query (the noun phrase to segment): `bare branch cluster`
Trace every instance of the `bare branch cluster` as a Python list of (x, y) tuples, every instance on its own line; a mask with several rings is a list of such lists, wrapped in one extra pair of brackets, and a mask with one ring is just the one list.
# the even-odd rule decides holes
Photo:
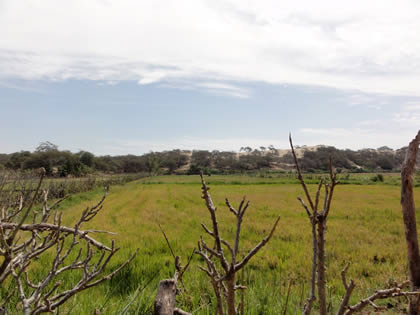
[[(297, 175), (305, 194), (309, 207), (301, 197), (297, 198), (307, 214), (312, 228), (313, 254), (310, 295), (301, 314), (307, 315), (311, 314), (315, 301), (318, 300), (319, 308), (319, 313), (322, 315), (327, 315), (326, 286), (325, 240), (325, 234), (327, 227), (327, 220), (330, 210), (333, 197), (334, 189), (338, 182), (336, 179), (336, 172), (333, 170), (331, 157), (329, 165), (329, 184), (321, 180), (316, 191), (314, 199), (312, 198), (302, 175), (293, 145), (291, 136), (289, 136), (289, 140), (295, 164), (297, 171)], [(375, 300), (402, 296), (419, 298), (420, 292), (412, 292), (401, 290), (408, 285), (410, 281), (406, 281), (401, 284), (397, 284), (393, 287), (388, 289), (379, 290), (367, 298), (363, 299), (358, 303), (352, 306), (349, 305), (350, 298), (356, 285), (352, 278), (348, 283), (346, 276), (349, 265), (348, 263), (341, 272), (341, 277), (343, 285), (345, 289), (345, 293), (338, 310), (337, 315), (346, 315), (361, 311), (367, 306), (371, 306), (376, 310), (382, 310), (379, 306), (374, 303)], [(324, 198), (322, 204), (320, 200), (322, 189), (324, 187)], [(420, 142), (420, 132), (417, 137)], [(317, 287), (318, 299), (316, 296), (316, 289)], [(417, 141), (417, 150), (419, 145)]]
[[(336, 173), (332, 166), (331, 158), (330, 157), (329, 169), (330, 183), (320, 181), (315, 196), (315, 201), (313, 201), (301, 172), (295, 151), (293, 145), (291, 136), (289, 136), (290, 144), (299, 180), (304, 191), (309, 207), (305, 203), (303, 199), (299, 197), (298, 199), (308, 215), (312, 228), (313, 250), (311, 285), (311, 291), (307, 302), (304, 307), (303, 314), (310, 314), (316, 299), (315, 290), (316, 284), (318, 291), (318, 299), (321, 314), (327, 314), (326, 291), (326, 283), (325, 248), (325, 236), (327, 225), (327, 219), (330, 211), (334, 190), (338, 182), (336, 179)], [(324, 188), (324, 199), (320, 206), (320, 197), (322, 188)]]
[[(14, 296), (19, 302), (16, 307), (21, 307), (23, 314), (37, 314), (54, 311), (71, 297), (80, 292), (110, 279), (130, 262), (135, 257), (136, 253), (129, 259), (112, 272), (104, 275), (106, 267), (113, 256), (120, 249), (115, 247), (114, 243), (109, 247), (88, 235), (95, 232), (108, 233), (100, 230), (83, 230), (81, 225), (92, 220), (101, 211), (106, 195), (95, 205), (84, 210), (73, 227), (62, 226), (61, 213), (55, 210), (65, 197), (48, 204), (48, 190), (41, 190), (41, 186), (45, 172), (41, 176), (36, 188), (31, 195), (22, 190), (18, 195), (12, 192), (7, 196), (3, 193), (1, 198), (0, 235), (0, 255), (2, 259), (0, 266), (0, 285), (9, 285), (7, 296), (2, 298), (1, 305), (4, 314), (10, 309), (10, 301)], [(51, 257), (51, 264), (44, 269), (45, 275), (34, 277), (28, 270), (29, 265), (43, 254)], [(79, 278), (77, 282), (70, 286), (56, 279), (64, 273), (78, 271)], [(40, 211), (34, 210), (39, 193), (43, 196), (43, 200)], [(0, 186), (0, 193), (9, 183), (4, 179)]]
[[(262, 240), (241, 259), (238, 259), (241, 228), (243, 218), (249, 206), (249, 201), (246, 201), (244, 196), (237, 209), (233, 207), (227, 198), (225, 201), (226, 205), (230, 211), (236, 218), (236, 225), (235, 240), (233, 246), (227, 241), (221, 237), (216, 214), (216, 208), (209, 193), (209, 188), (206, 184), (203, 176), (201, 173), (202, 193), (202, 198), (204, 199), (211, 218), (212, 226), (212, 230), (202, 223), (203, 230), (214, 240), (214, 245), (209, 247), (202, 237), (198, 243), (198, 249), (197, 254), (203, 258), (206, 264), (206, 268), (201, 266), (199, 268), (208, 275), (213, 287), (216, 296), (217, 304), (217, 313), (220, 315), (225, 315), (225, 309), (227, 309), (227, 314), (232, 315), (237, 314), (239, 309), (243, 309), (243, 305), (236, 305), (235, 298), (236, 291), (246, 289), (244, 285), (238, 285), (236, 281), (236, 273), (245, 267), (249, 261), (271, 238), (278, 224), (280, 217), (277, 218), (269, 234)], [(224, 253), (226, 248), (229, 252), (229, 257)]]

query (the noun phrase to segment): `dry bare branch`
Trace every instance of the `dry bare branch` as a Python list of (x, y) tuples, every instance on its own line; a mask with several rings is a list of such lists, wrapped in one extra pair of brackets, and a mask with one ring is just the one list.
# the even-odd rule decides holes
[(292, 277), (289, 281), (287, 292), (285, 304), (282, 311), (282, 315), (286, 315), (287, 314), (288, 304), (291, 288), (292, 287), (294, 283), (294, 279)]
[(278, 217), (273, 226), (269, 234), (259, 243), (251, 250), (249, 252), (241, 261), (234, 266), (235, 271), (238, 271), (245, 266), (248, 262), (262, 247), (266, 245), (271, 238), (274, 233), (275, 230), (280, 219), (280, 217)]
[[(405, 161), (402, 168), (402, 179), (403, 183), (402, 188), (401, 203), (403, 207), (404, 221), (406, 224), (406, 232), (410, 269), (414, 280), (413, 273), (418, 272), (419, 278), (419, 286), (413, 285), (413, 292), (405, 292), (401, 289), (409, 283), (407, 282), (389, 289), (379, 290), (374, 294), (367, 298), (361, 300), (358, 304), (351, 306), (348, 305), (351, 295), (355, 287), (354, 281), (347, 282), (346, 275), (349, 265), (345, 266), (341, 273), (341, 277), (343, 285), (346, 291), (337, 313), (338, 315), (349, 314), (363, 310), (367, 305), (371, 306), (376, 310), (382, 309), (373, 301), (380, 299), (402, 296), (411, 297), (411, 301), (416, 301), (416, 308), (410, 306), (410, 314), (420, 314), (420, 291), (417, 291), (420, 285), (420, 260), (417, 242), (417, 233), (415, 223), (415, 210), (413, 198), (412, 175), (414, 171), (414, 167), (417, 153), (420, 142), (420, 130), (418, 135), (410, 144)], [(299, 179), (308, 201), (310, 205), (310, 210), (301, 197), (298, 199), (307, 214), (312, 226), (313, 252), (311, 287), (310, 295), (302, 313), (307, 315), (311, 313), (314, 301), (316, 300), (315, 293), (315, 285), (317, 285), (318, 291), (319, 312), (323, 315), (327, 314), (326, 294), (325, 237), (327, 219), (330, 211), (335, 187), (338, 183), (336, 173), (333, 168), (330, 156), (329, 171), (330, 183), (326, 183), (320, 182), (315, 196), (315, 203), (313, 204), (309, 192), (302, 175), (290, 136), (290, 143)], [(318, 210), (320, 199), (320, 194), (323, 186), (325, 193), (322, 210)]]
[(374, 302), (375, 300), (405, 296), (419, 296), (420, 292), (415, 292), (403, 291), (402, 288), (409, 286), (409, 281), (406, 281), (394, 287), (389, 289), (379, 290), (372, 295), (367, 298), (363, 299), (358, 303), (352, 306), (349, 306), (343, 315), (349, 315), (358, 312), (362, 311), (365, 307), (369, 305), (373, 306), (377, 311), (379, 308)]
[[(198, 243), (198, 249), (197, 254), (201, 256), (206, 263), (207, 268), (200, 266), (199, 268), (207, 274), (212, 284), (217, 300), (217, 314), (224, 315), (226, 310), (228, 315), (236, 315), (239, 311), (244, 309), (243, 300), (237, 308), (235, 300), (235, 295), (237, 290), (243, 290), (247, 287), (236, 283), (236, 273), (240, 270), (244, 268), (249, 261), (271, 238), (278, 224), (280, 216), (275, 222), (269, 234), (259, 243), (252, 249), (248, 253), (239, 263), (237, 259), (239, 252), (239, 248), (241, 228), (243, 218), (249, 206), (249, 202), (244, 197), (241, 201), (238, 208), (233, 207), (227, 197), (225, 200), (226, 205), (231, 213), (236, 217), (236, 227), (234, 245), (232, 245), (221, 237), (219, 232), (215, 206), (209, 193), (209, 189), (205, 183), (203, 175), (201, 174), (202, 191), (203, 195), (202, 198), (206, 201), (206, 205), (210, 215), (213, 227), (213, 232), (202, 223), (204, 231), (211, 236), (215, 244), (214, 248), (209, 247), (202, 238)], [(223, 245), (228, 248), (231, 254), (230, 260), (226, 257), (223, 249)], [(212, 259), (217, 259), (222, 267), (221, 271), (218, 270), (216, 264)]]
[(291, 147), (292, 153), (294, 160), (295, 165), (297, 170), (298, 176), (298, 178), (303, 188), (307, 199), (309, 203), (312, 210), (313, 212), (315, 208), (310, 195), (307, 187), (302, 175), (300, 168), (295, 151), (292, 140), (292, 137), (290, 133), (289, 135), (289, 142)]
[(341, 277), (343, 285), (346, 290), (345, 294), (340, 305), (337, 315), (343, 315), (345, 312), (348, 306), (349, 300), (354, 289), (356, 285), (355, 284), (352, 278), (348, 284), (346, 278), (346, 273), (349, 267), (348, 263), (341, 272)]
[[(48, 190), (42, 190), (41, 208), (40, 212), (33, 210), (37, 204), (43, 177), (42, 174), (35, 190), (26, 191), (22, 189), (17, 192), (13, 190), (7, 197), (0, 200), (0, 206), (2, 210), (0, 222), (0, 255), (3, 259), (0, 269), (0, 283), (4, 283), (8, 279), (15, 283), (16, 290), (10, 290), (10, 294), (6, 298), (2, 298), (2, 308), (7, 312), (9, 300), (12, 296), (16, 297), (21, 305), (24, 314), (37, 314), (54, 311), (71, 297), (80, 292), (110, 279), (135, 258), (137, 251), (129, 259), (113, 272), (106, 274), (105, 270), (110, 260), (118, 250), (113, 243), (110, 248), (87, 235), (94, 232), (109, 233), (101, 230), (83, 230), (82, 225), (95, 217), (102, 208), (106, 193), (98, 204), (84, 210), (73, 227), (68, 227), (61, 224), (61, 215), (53, 211), (64, 198), (58, 199), (49, 206), (48, 201)], [(48, 268), (44, 269), (45, 274), (39, 280), (33, 281), (28, 267), (32, 261), (47, 252), (52, 260)], [(56, 281), (57, 276), (71, 270), (79, 270), (80, 279), (74, 285), (61, 290), (61, 281)], [(76, 253), (75, 257), (70, 259), (72, 252)], [(0, 195), (4, 195), (0, 189)], [(17, 198), (18, 202), (12, 202)]]
[(97, 233), (116, 234), (111, 232), (99, 230), (78, 230), (76, 229), (49, 223), (24, 224), (19, 227), (17, 223), (6, 223), (0, 222), (0, 227), (3, 231), (6, 230), (12, 230), (20, 228), (20, 231), (29, 231), (38, 233), (48, 231), (56, 231), (62, 233), (75, 234), (93, 245), (99, 249), (103, 249), (111, 252), (111, 249), (103, 244), (99, 242), (87, 235), (89, 233)]

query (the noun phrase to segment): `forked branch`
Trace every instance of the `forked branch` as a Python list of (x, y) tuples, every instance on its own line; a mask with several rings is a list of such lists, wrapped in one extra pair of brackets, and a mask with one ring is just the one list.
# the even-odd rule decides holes
[[(135, 258), (137, 251), (126, 261), (111, 273), (106, 274), (106, 268), (111, 259), (119, 249), (115, 247), (114, 243), (109, 247), (97, 241), (87, 234), (98, 232), (105, 233), (110, 232), (98, 230), (83, 230), (82, 225), (91, 220), (100, 212), (106, 195), (95, 205), (84, 210), (72, 228), (61, 224), (61, 215), (53, 211), (65, 198), (59, 199), (49, 205), (48, 200), (48, 191), (42, 191), (43, 197), (40, 211), (34, 211), (40, 193), (43, 176), (42, 174), (34, 192), (21, 190), (19, 195), (10, 195), (0, 200), (1, 215), (0, 220), (0, 254), (2, 261), (0, 268), (0, 285), (7, 280), (14, 287), (1, 302), (0, 309), (15, 312), (14, 306), (10, 306), (10, 302), (14, 296), (21, 308), (21, 310), (25, 315), (52, 312), (74, 295), (110, 279)], [(32, 261), (47, 252), (52, 261), (48, 268), (43, 270), (45, 274), (41, 276), (37, 276), (35, 281), (28, 267)], [(63, 289), (61, 281), (56, 281), (57, 277), (71, 270), (75, 276), (79, 276), (77, 282)], [(5, 185), (0, 186), (0, 195), (4, 196), (3, 190)]]
[[(403, 288), (408, 285), (409, 281), (406, 281), (392, 288), (377, 291), (372, 295), (367, 298), (363, 299), (358, 303), (352, 306), (348, 305), (352, 293), (356, 285), (352, 279), (347, 283), (346, 275), (349, 265), (345, 266), (341, 273), (342, 282), (345, 289), (345, 293), (338, 310), (337, 315), (350, 314), (361, 311), (367, 306), (372, 306), (376, 311), (382, 308), (375, 304), (376, 300), (402, 296), (410, 298), (410, 314), (420, 314), (420, 290), (420, 259), (418, 246), (415, 213), (415, 209), (413, 197), (413, 181), (412, 176), (414, 172), (414, 168), (420, 140), (420, 130), (417, 137), (410, 143), (405, 160), (402, 167), (402, 184), (401, 203), (403, 208), (404, 220), (406, 227), (406, 234), (408, 250), (409, 264), (413, 286), (413, 291), (403, 291)], [(324, 183), (321, 181), (318, 186), (315, 197), (315, 202), (313, 202), (302, 174), (290, 135), (289, 140), (299, 180), (306, 196), (309, 207), (306, 204), (303, 199), (299, 197), (298, 199), (308, 216), (312, 227), (313, 251), (311, 286), (310, 295), (305, 305), (302, 313), (307, 315), (311, 313), (316, 298), (315, 293), (315, 285), (318, 289), (319, 312), (323, 315), (327, 315), (325, 269), (326, 271), (325, 258), (325, 235), (327, 218), (330, 211), (335, 187), (338, 183), (335, 172), (332, 166), (332, 161), (330, 157), (329, 166), (329, 175), (330, 183)], [(320, 201), (321, 188), (324, 187), (324, 197), (322, 209), (318, 209)]]
[[(226, 307), (228, 315), (236, 315), (239, 309), (244, 309), (243, 304), (236, 306), (235, 297), (235, 291), (246, 288), (245, 286), (236, 284), (236, 274), (239, 270), (243, 269), (253, 256), (257, 254), (260, 249), (266, 245), (273, 235), (280, 218), (276, 220), (268, 235), (252, 249), (248, 253), (242, 260), (238, 261), (241, 227), (244, 216), (249, 206), (249, 202), (244, 197), (236, 209), (226, 197), (225, 201), (226, 205), (231, 213), (236, 217), (236, 227), (234, 245), (221, 238), (216, 215), (216, 208), (209, 193), (209, 189), (206, 184), (203, 176), (201, 173), (202, 197), (205, 201), (212, 223), (213, 229), (212, 231), (202, 223), (203, 230), (212, 237), (215, 245), (213, 248), (209, 247), (202, 238), (198, 243), (198, 249), (197, 254), (203, 258), (208, 268), (200, 267), (209, 277), (215, 293), (217, 301), (217, 314), (224, 315)], [(223, 246), (227, 247), (231, 255), (230, 260), (224, 253)], [(214, 261), (217, 260), (222, 268), (220, 271)]]
[[(310, 294), (304, 307), (303, 314), (310, 314), (312, 310), (314, 302), (316, 301), (315, 288), (317, 286), (319, 306), (321, 315), (327, 315), (326, 289), (325, 260), (325, 236), (327, 220), (331, 205), (335, 186), (338, 184), (336, 177), (336, 173), (333, 168), (331, 157), (329, 163), (329, 171), (330, 183), (325, 183), (321, 180), (317, 188), (315, 195), (315, 201), (314, 203), (302, 174), (293, 144), (291, 135), (289, 133), (289, 140), (293, 157), (297, 172), (297, 176), (305, 194), (309, 207), (306, 204), (303, 199), (299, 197), (298, 199), (308, 216), (312, 229), (313, 251), (312, 263), (311, 284)], [(324, 187), (325, 194), (322, 209), (318, 209), (320, 202), (321, 189)]]

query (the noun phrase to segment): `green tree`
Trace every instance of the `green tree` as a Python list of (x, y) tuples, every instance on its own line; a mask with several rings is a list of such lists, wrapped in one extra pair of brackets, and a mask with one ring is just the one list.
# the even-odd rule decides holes
[(94, 158), (95, 158), (94, 154), (91, 153), (86, 151), (82, 151), (81, 153), (80, 151), (80, 162), (85, 165), (89, 167), (92, 167), (94, 164)]

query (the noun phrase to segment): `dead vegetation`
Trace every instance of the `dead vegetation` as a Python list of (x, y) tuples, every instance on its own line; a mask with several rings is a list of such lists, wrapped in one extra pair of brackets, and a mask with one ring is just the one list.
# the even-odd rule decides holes
[(242, 220), (249, 206), (249, 202), (244, 197), (236, 210), (227, 199), (225, 200), (227, 208), (236, 218), (236, 223), (235, 240), (233, 245), (221, 237), (216, 214), (216, 208), (209, 193), (209, 188), (206, 184), (202, 174), (201, 176), (202, 190), (202, 198), (204, 199), (211, 218), (212, 226), (212, 231), (206, 225), (201, 224), (205, 232), (213, 239), (214, 245), (209, 247), (202, 237), (198, 242), (198, 249), (197, 254), (201, 256), (206, 263), (206, 267), (200, 266), (200, 269), (206, 273), (210, 280), (217, 300), (217, 314), (222, 315), (226, 314), (233, 315), (238, 314), (239, 310), (244, 308), (243, 302), (236, 306), (236, 291), (246, 289), (246, 287), (237, 283), (236, 275), (262, 247), (266, 245), (272, 236), (281, 217), (277, 218), (269, 234), (262, 240), (241, 259), (239, 257), (239, 246)]
[[(336, 173), (333, 168), (331, 158), (329, 165), (329, 183), (320, 181), (314, 199), (311, 196), (302, 175), (294, 149), (291, 136), (290, 135), (289, 140), (297, 171), (297, 175), (305, 194), (309, 207), (305, 203), (303, 199), (299, 197), (298, 199), (305, 210), (311, 223), (313, 244), (313, 252), (311, 286), (310, 294), (302, 313), (306, 315), (311, 314), (315, 300), (319, 302), (319, 314), (324, 315), (328, 313), (327, 307), (326, 286), (326, 272), (327, 268), (325, 260), (325, 234), (327, 230), (327, 219), (330, 212), (333, 197), (334, 189), (339, 182), (336, 179)], [(418, 314), (418, 308), (416, 312), (411, 312), (413, 300), (417, 301), (420, 295), (417, 287), (413, 286), (413, 291), (404, 291), (404, 288), (408, 287), (410, 281), (405, 281), (390, 288), (378, 290), (373, 294), (354, 305), (349, 305), (350, 298), (357, 284), (352, 279), (348, 282), (346, 278), (346, 273), (349, 267), (348, 263), (341, 272), (341, 277), (343, 285), (345, 289), (345, 294), (340, 304), (337, 315), (346, 315), (361, 311), (367, 306), (372, 306), (376, 312), (384, 309), (375, 304), (375, 300), (404, 296), (410, 299), (410, 314)], [(413, 247), (412, 242), (417, 243), (417, 237), (415, 215), (413, 221), (414, 203), (412, 196), (412, 185), (403, 186), (402, 187), (402, 196), (403, 212), (411, 211), (409, 217), (405, 222), (410, 224), (409, 230), (413, 234), (406, 238), (409, 249), (409, 263), (410, 267), (419, 268), (418, 261), (412, 259), (419, 259), (417, 245), (417, 256), (410, 251)], [(412, 176), (420, 139), (420, 133), (412, 143), (411, 142), (403, 167), (402, 178), (411, 178), (405, 180), (412, 183)], [(407, 161), (411, 161), (411, 167), (409, 171), (404, 171), (407, 167)], [(320, 200), (322, 189), (324, 189), (324, 200)], [(411, 187), (411, 196), (403, 198), (408, 192)], [(408, 203), (410, 210), (404, 210), (404, 205)], [(317, 288), (318, 298), (316, 295), (316, 287)]]
[[(111, 259), (119, 249), (112, 242), (111, 246), (107, 246), (91, 237), (91, 233), (110, 233), (102, 230), (83, 230), (83, 224), (92, 220), (102, 209), (106, 195), (95, 205), (84, 210), (72, 227), (62, 225), (60, 212), (54, 210), (66, 197), (57, 200), (50, 205), (48, 201), (48, 190), (41, 190), (45, 172), (43, 169), (39, 181), (34, 191), (22, 189), (17, 193), (7, 188), (15, 184), (4, 177), (0, 184), (1, 210), (0, 233), (0, 255), (2, 259), (0, 266), (0, 285), (8, 286), (7, 296), (2, 297), (1, 314), (13, 313), (13, 309), (21, 311), (25, 315), (56, 311), (61, 305), (75, 295), (110, 279), (135, 258), (136, 253), (124, 263), (108, 274), (105, 270)], [(42, 257), (49, 258), (42, 275), (32, 275), (30, 267), (32, 262)], [(60, 280), (64, 273), (73, 272), (77, 280), (72, 283), (64, 283)], [(34, 209), (39, 207), (36, 201), (41, 193), (43, 201), (39, 212)]]

